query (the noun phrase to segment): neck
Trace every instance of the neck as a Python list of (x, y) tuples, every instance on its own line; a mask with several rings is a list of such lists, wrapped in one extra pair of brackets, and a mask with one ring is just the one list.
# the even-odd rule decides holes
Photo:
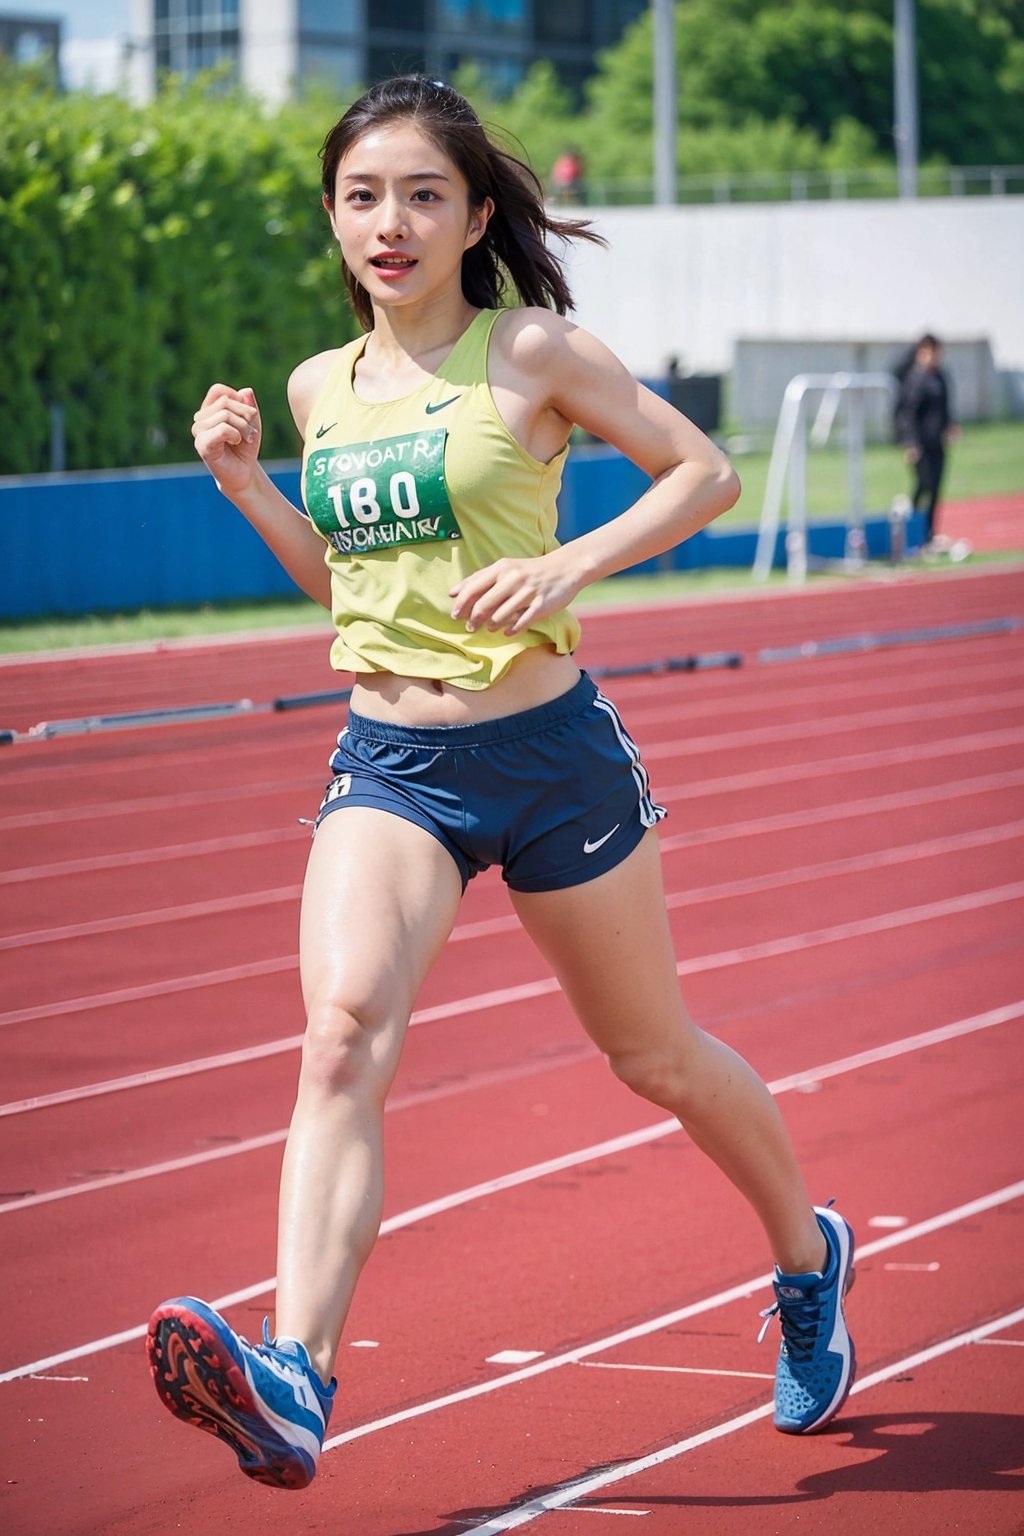
[(465, 299), (460, 290), (430, 299), (417, 306), (374, 306), (374, 327), (368, 344), (375, 358), (382, 364), (399, 363), (411, 359), (419, 363), (429, 359), (433, 353), (448, 350), (469, 325), (477, 312)]

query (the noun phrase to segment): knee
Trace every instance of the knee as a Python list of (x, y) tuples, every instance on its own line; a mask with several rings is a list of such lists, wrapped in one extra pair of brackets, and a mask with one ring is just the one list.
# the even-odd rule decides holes
[(678, 1114), (683, 1112), (693, 1093), (693, 1074), (684, 1052), (678, 1049), (647, 1050), (622, 1053), (607, 1058), (614, 1075), (636, 1094), (654, 1104)]
[(330, 1000), (317, 1003), (310, 1008), (303, 1043), (300, 1081), (302, 1089), (334, 1094), (373, 1091), (381, 1078), (382, 1056), (388, 1054), (384, 1048), (385, 1021), (374, 1017), (371, 1012)]

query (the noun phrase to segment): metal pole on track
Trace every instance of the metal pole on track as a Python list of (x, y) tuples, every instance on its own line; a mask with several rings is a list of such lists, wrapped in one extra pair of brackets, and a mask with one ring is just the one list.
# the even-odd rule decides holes
[(897, 160), (899, 194), (901, 198), (917, 197), (918, 153), (918, 108), (916, 42), (916, 0), (895, 0), (894, 20), (894, 136)]
[(654, 202), (660, 206), (672, 206), (677, 200), (676, 130), (677, 126), (674, 24), (674, 0), (653, 0), (654, 144)]

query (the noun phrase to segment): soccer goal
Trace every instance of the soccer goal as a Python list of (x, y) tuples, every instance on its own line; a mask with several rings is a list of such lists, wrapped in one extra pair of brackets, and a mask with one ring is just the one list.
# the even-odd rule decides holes
[[(786, 567), (791, 582), (803, 583), (808, 571), (807, 504), (808, 444), (825, 447), (840, 413), (846, 426), (847, 502), (844, 563), (850, 570), (864, 565), (867, 553), (864, 523), (865, 404), (868, 393), (881, 391), (891, 397), (896, 381), (885, 373), (839, 373), (798, 375), (786, 386), (775, 434), (752, 573), (755, 579), (765, 581), (772, 567), (784, 503), (786, 508)], [(817, 399), (817, 412), (808, 432), (811, 410)]]

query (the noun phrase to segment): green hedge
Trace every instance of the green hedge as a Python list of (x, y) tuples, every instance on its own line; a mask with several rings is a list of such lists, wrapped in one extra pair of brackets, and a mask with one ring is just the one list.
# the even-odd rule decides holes
[(0, 82), (0, 474), (49, 469), (50, 407), (58, 404), (65, 412), (68, 469), (178, 462), (191, 456), (190, 420), (208, 385), (217, 379), (255, 388), (264, 415), (266, 457), (294, 455), (298, 444), (285, 399), (286, 375), (300, 359), (355, 335), (320, 197), (317, 149), (344, 103), (310, 101), (270, 114), (249, 98), (204, 87), (168, 89), (151, 107), (135, 107), (117, 97), (54, 93), (29, 73), (7, 69)]

